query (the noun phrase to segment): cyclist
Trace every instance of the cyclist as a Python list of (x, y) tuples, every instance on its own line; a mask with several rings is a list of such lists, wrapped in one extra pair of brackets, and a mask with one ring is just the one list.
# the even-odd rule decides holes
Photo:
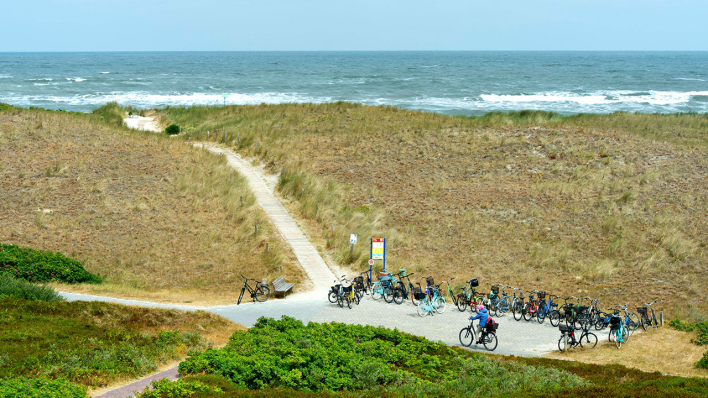
[(474, 320), (479, 319), (479, 323), (476, 329), (477, 334), (478, 338), (475, 344), (482, 344), (482, 333), (485, 326), (489, 317), (488, 312), (484, 305), (480, 304), (477, 308), (479, 313), (473, 317), (468, 318), (473, 321)]

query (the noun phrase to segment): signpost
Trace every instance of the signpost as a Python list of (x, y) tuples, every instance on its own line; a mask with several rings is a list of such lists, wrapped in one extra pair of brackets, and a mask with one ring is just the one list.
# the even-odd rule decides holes
[(370, 278), (372, 278), (372, 268), (375, 261), (380, 260), (383, 262), (383, 271), (385, 271), (385, 262), (386, 238), (372, 238), (371, 240), (370, 259), (369, 263), (370, 267)]
[(350, 253), (354, 252), (353, 251), (353, 247), (357, 242), (357, 234), (351, 234), (350, 237), (350, 245), (351, 245), (350, 249)]
[(228, 95), (227, 93), (222, 93), (222, 96), (224, 100), (224, 107), (225, 105), (225, 101)]

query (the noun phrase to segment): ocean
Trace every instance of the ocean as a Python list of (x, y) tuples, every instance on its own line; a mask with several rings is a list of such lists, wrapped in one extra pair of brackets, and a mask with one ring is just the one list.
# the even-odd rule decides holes
[(0, 53), (0, 102), (25, 107), (31, 106), (79, 111), (88, 111), (111, 101), (143, 108), (224, 103), (223, 93), (227, 93), (226, 104), (355, 102), (370, 105), (389, 105), (403, 108), (457, 115), (480, 115), (490, 111), (505, 111), (529, 109), (553, 111), (565, 114), (624, 111), (653, 113), (708, 112), (708, 52), (109, 52), (105, 53)]

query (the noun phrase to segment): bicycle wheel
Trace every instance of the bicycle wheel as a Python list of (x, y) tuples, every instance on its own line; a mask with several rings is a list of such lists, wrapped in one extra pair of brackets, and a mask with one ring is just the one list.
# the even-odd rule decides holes
[(516, 299), (512, 305), (512, 310), (513, 316), (516, 321), (520, 321), (523, 317), (523, 308), (524, 308), (523, 304), (520, 300)]
[(497, 338), (495, 333), (489, 333), (483, 338), (483, 343), (485, 347), (488, 351), (493, 351), (496, 349), (498, 342)]
[(651, 322), (652, 326), (656, 328), (657, 326), (658, 328), (659, 324), (656, 318), (654, 313), (652, 311)]
[(352, 298), (352, 301), (357, 305), (361, 304), (360, 303), (360, 296), (356, 293), (355, 293)]
[(256, 289), (255, 293), (255, 297), (256, 301), (261, 302), (267, 301), (270, 295), (270, 290), (267, 286), (261, 285)]
[(622, 338), (622, 342), (624, 343), (628, 342), (631, 333), (626, 325), (624, 327), (623, 325)]
[(620, 336), (616, 336), (615, 341), (617, 348), (620, 349), (621, 347), (622, 342)]
[(350, 310), (352, 308), (351, 301), (349, 297), (347, 296), (345, 300), (346, 300), (347, 306)]
[(399, 305), (403, 303), (404, 299), (404, 293), (397, 287), (396, 287), (393, 292), (393, 301), (397, 304)]
[(630, 335), (634, 333), (635, 330), (639, 328), (640, 324), (640, 320), (637, 314), (633, 313), (629, 313), (630, 322), (629, 327), (629, 331)]
[(371, 289), (372, 295), (373, 300), (378, 300), (382, 298), (383, 294), (383, 290), (379, 282), (374, 283), (374, 284)]
[(647, 331), (650, 325), (647, 324), (651, 322), (650, 321), (648, 317), (644, 315), (642, 315), (641, 320), (641, 326), (645, 332), (646, 331)]
[(460, 312), (464, 312), (466, 309), (468, 304), (467, 302), (467, 298), (461, 295), (459, 297), (458, 295), (457, 307)]
[(559, 338), (558, 345), (559, 351), (564, 352), (567, 346), (567, 338), (563, 338), (566, 336), (564, 335), (563, 335)]
[(505, 298), (501, 300), (497, 306), (498, 310), (497, 312), (499, 317), (502, 317), (505, 313), (509, 311), (510, 304), (508, 300)]
[(598, 341), (598, 340), (597, 336), (593, 333), (589, 332), (581, 336), (580, 341), (580, 346), (584, 348), (589, 348), (591, 349), (595, 347)]
[(383, 295), (384, 300), (388, 303), (392, 303), (393, 301), (393, 288), (389, 287), (385, 287), (387, 288), (384, 288)]
[(538, 313), (537, 316), (537, 320), (539, 324), (543, 324), (545, 320), (546, 317), (545, 310), (541, 309)]
[(459, 334), (459, 339), (462, 346), (469, 347), (474, 341), (475, 337), (474, 332), (471, 327), (466, 327), (461, 330)]
[(328, 295), (328, 299), (330, 303), (336, 303), (337, 301), (337, 296), (336, 292), (334, 292), (330, 291)]
[(243, 297), (245, 291), (245, 287), (241, 290), (237, 304), (238, 305), (240, 305), (240, 303)]
[(533, 316), (532, 307), (528, 305), (523, 315), (524, 320), (528, 322), (529, 321), (532, 319)]
[(611, 330), (608, 335), (608, 341), (611, 342), (615, 341), (617, 337), (617, 331), (613, 330)]
[(558, 327), (558, 326), (560, 323), (560, 314), (556, 311), (552, 311), (549, 317), (550, 322), (553, 327)]
[(428, 312), (429, 307), (428, 300), (426, 297), (425, 299), (419, 300), (417, 307), (417, 312), (419, 316), (424, 317), (428, 314), (429, 310)]
[(595, 330), (599, 331), (600, 330), (604, 329), (605, 325), (604, 318), (600, 317), (595, 323)]
[(343, 301), (344, 299), (342, 295), (340, 294), (338, 294), (337, 297), (338, 306), (343, 307), (344, 303)]
[(436, 302), (435, 308), (437, 313), (440, 314), (444, 313), (444, 312), (446, 308), (446, 299), (440, 296), (438, 296), (434, 298), (435, 304)]

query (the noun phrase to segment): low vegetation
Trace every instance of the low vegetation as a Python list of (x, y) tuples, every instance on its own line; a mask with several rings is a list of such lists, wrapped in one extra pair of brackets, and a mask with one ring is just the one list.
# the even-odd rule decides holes
[[(708, 321), (705, 321), (693, 323), (686, 323), (679, 320), (673, 320), (669, 322), (669, 326), (677, 330), (685, 332), (695, 332), (698, 338), (691, 339), (691, 343), (701, 346), (708, 345)], [(708, 369), (708, 350), (699, 361), (695, 363), (696, 368)]]
[[(196, 140), (207, 140), (206, 131), (227, 131), (226, 143), (221, 133), (209, 137), (253, 157), (281, 176), (279, 191), (293, 202), (291, 210), (299, 214), (316, 240), (322, 241), (335, 261), (357, 270), (368, 268), (368, 237), (388, 237), (387, 264), (395, 269), (404, 267), (420, 276), (433, 274), (438, 280), (454, 277), (460, 282), (476, 276), (483, 282), (511, 284), (525, 289), (540, 289), (563, 295), (600, 297), (602, 305), (639, 304), (658, 298), (665, 315), (697, 320), (708, 313), (708, 269), (705, 265), (708, 252), (708, 220), (702, 204), (708, 202), (705, 163), (708, 152), (708, 114), (651, 115), (622, 113), (566, 116), (545, 112), (491, 113), (481, 117), (463, 118), (384, 107), (373, 107), (344, 103), (212, 107), (168, 108), (160, 111), (162, 124), (177, 123)], [(361, 241), (350, 254), (349, 235), (358, 232)]]
[(40, 251), (28, 248), (21, 248), (15, 245), (0, 244), (0, 274), (8, 274), (18, 279), (22, 279), (33, 282), (62, 282), (71, 284), (78, 283), (101, 283), (100, 276), (87, 272), (79, 262), (67, 257), (62, 254), (45, 251)]
[[(241, 275), (272, 280), (283, 274), (288, 281), (303, 282), (304, 276), (293, 255), (257, 204), (244, 179), (230, 168), (223, 159), (160, 134), (131, 132), (119, 126), (107, 125), (100, 118), (113, 118), (126, 110), (110, 103), (89, 115), (76, 115), (59, 112), (10, 108), (0, 113), (0, 242), (45, 251), (51, 251), (76, 260), (89, 272), (101, 274), (104, 283), (93, 285), (68, 285), (57, 281), (51, 284), (62, 290), (151, 300), (208, 304), (234, 302), (242, 283)], [(254, 221), (258, 223), (258, 234), (254, 233)]]
[(40, 300), (45, 301), (64, 301), (63, 297), (58, 294), (54, 289), (48, 286), (41, 286), (34, 284), (22, 279), (14, 279), (11, 275), (4, 273), (0, 273), (0, 298), (12, 297), (30, 301)]
[(235, 333), (223, 349), (212, 349), (190, 357), (180, 365), (181, 379), (175, 383), (164, 380), (153, 382), (153, 390), (145, 389), (140, 398), (213, 397), (389, 397), (449, 397), (472, 396), (507, 397), (568, 397), (587, 396), (610, 397), (654, 397), (658, 396), (701, 397), (708, 385), (708, 379), (665, 376), (658, 372), (645, 372), (618, 365), (596, 365), (543, 358), (523, 358), (483, 355), (433, 342), (393, 330), (358, 325), (302, 323), (284, 316), (282, 320), (262, 319), (249, 331)]
[[(160, 365), (183, 358), (189, 351), (193, 353), (207, 349), (213, 344), (223, 344), (232, 333), (243, 328), (215, 315), (199, 311), (195, 312), (141, 308), (96, 302), (65, 302), (29, 301), (5, 297), (0, 299), (0, 312), (4, 315), (0, 319), (0, 392), (15, 391), (16, 395), (9, 394), (0, 396), (71, 396), (75, 393), (41, 395), (47, 389), (79, 391), (69, 383), (93, 388), (142, 376), (156, 370)], [(24, 395), (29, 390), (36, 395)]]

